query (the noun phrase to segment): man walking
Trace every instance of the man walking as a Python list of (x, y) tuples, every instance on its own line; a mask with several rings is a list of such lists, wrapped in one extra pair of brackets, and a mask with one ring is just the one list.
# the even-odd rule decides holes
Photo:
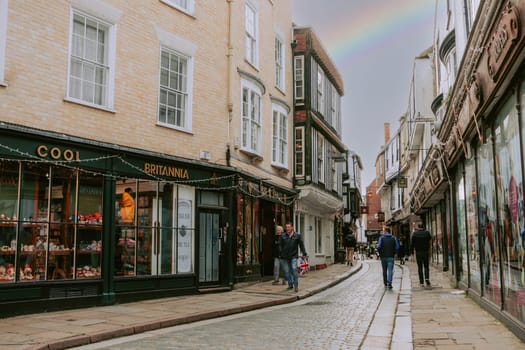
[(380, 255), (383, 275), (383, 280), (384, 284), (388, 289), (392, 289), (393, 272), (394, 264), (394, 258), (395, 254), (399, 251), (399, 245), (398, 241), (390, 232), (390, 228), (386, 225), (384, 229), (384, 234), (380, 237), (377, 245), (377, 249)]
[(293, 225), (290, 223), (286, 223), (285, 227), (285, 231), (281, 236), (280, 241), (281, 255), (285, 277), (288, 282), (288, 289), (294, 289), (295, 292), (298, 292), (298, 273), (297, 269), (298, 251), (300, 247), (302, 255), (306, 257), (307, 255), (301, 235), (294, 231)]
[(431, 285), (429, 278), (429, 255), (430, 245), (432, 237), (429, 231), (425, 229), (424, 224), (420, 222), (417, 227), (417, 229), (413, 232), (411, 240), (411, 252), (415, 251), (418, 270), (419, 281), (421, 287), (425, 287), (425, 283), (430, 289)]

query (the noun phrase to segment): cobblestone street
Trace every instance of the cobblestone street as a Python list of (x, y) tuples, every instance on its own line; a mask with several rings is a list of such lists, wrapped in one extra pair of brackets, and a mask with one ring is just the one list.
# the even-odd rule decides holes
[[(358, 349), (363, 343), (378, 307), (385, 293), (396, 294), (398, 287), (391, 291), (385, 291), (381, 279), (381, 267), (378, 261), (371, 261), (365, 264), (360, 272), (331, 289), (307, 299), (291, 304), (224, 318), (149, 332), (144, 334), (83, 347), (78, 349), (179, 349), (267, 349), (269, 346), (274, 349)], [(395, 277), (397, 286), (401, 277), (401, 270), (396, 266)]]

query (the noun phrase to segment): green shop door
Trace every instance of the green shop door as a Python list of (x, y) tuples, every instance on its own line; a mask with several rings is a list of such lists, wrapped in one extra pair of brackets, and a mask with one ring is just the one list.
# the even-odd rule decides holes
[(218, 284), (220, 279), (220, 254), (222, 247), (222, 239), (220, 213), (217, 211), (206, 210), (208, 211), (201, 211), (199, 218), (199, 283), (206, 284)]

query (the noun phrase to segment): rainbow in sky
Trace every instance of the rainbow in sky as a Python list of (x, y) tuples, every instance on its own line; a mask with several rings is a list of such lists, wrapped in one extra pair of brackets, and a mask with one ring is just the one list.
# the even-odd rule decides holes
[(399, 38), (409, 40), (410, 36), (405, 34), (413, 31), (417, 31), (425, 25), (428, 29), (428, 21), (434, 22), (435, 0), (395, 0), (395, 6), (379, 6), (372, 1), (362, 1), (363, 5), (359, 10), (347, 16), (335, 19), (331, 24), (333, 34), (326, 39), (324, 44), (329, 51), (332, 58), (338, 61), (346, 59), (359, 60), (365, 59), (379, 48), (386, 45), (395, 38)]

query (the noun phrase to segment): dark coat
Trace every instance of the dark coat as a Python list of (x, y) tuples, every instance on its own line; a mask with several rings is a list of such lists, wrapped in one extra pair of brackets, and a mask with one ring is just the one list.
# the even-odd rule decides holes
[(344, 243), (344, 247), (347, 248), (355, 248), (357, 243), (354, 235), (352, 234), (348, 234), (345, 236)]
[(380, 238), (377, 245), (377, 249), (379, 253), (381, 258), (390, 257), (394, 257), (395, 255), (399, 250), (399, 244), (397, 238), (395, 237), (391, 234), (387, 232), (383, 235)]
[(280, 237), (281, 236), (276, 233), (274, 235), (274, 240), (273, 249), (272, 253), (274, 258), (275, 257), (280, 258), (281, 256)]
[(283, 232), (280, 238), (281, 258), (290, 260), (290, 259), (298, 257), (298, 250), (300, 247), (303, 256), (307, 256), (307, 255), (302, 238), (301, 234), (295, 232), (291, 237), (287, 232)]
[(411, 252), (416, 252), (416, 254), (428, 254), (429, 252), (431, 240), (432, 238), (430, 232), (426, 230), (417, 230), (413, 232), (411, 240)]

